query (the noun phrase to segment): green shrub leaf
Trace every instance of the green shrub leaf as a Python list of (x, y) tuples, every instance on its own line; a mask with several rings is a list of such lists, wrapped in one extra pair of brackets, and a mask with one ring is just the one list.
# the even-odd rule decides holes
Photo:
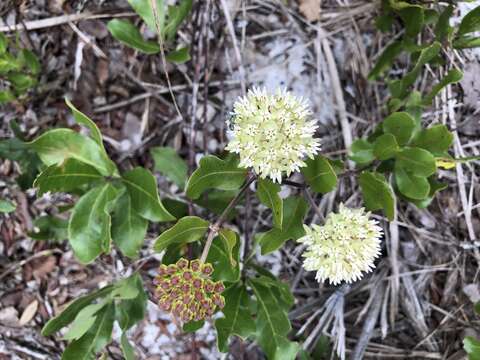
[(382, 135), (375, 140), (374, 145), (374, 149), (373, 151), (376, 158), (380, 160), (386, 160), (394, 157), (399, 150), (400, 149), (396, 140), (395, 136), (389, 133)]
[(393, 220), (395, 212), (395, 196), (391, 187), (386, 181), (384, 176), (375, 172), (362, 172), (359, 177), (359, 182), (365, 203), (367, 209), (372, 211), (382, 209), (385, 215), (389, 220)]
[(302, 168), (301, 171), (305, 178), (306, 183), (310, 186), (313, 191), (324, 194), (331, 191), (336, 188), (337, 182), (337, 175), (333, 165), (328, 158), (318, 155), (313, 159), (306, 159), (306, 165), (308, 166)]
[(148, 221), (138, 215), (133, 209), (130, 195), (128, 193), (124, 193), (115, 204), (112, 217), (112, 237), (113, 241), (123, 254), (129, 257), (133, 258), (138, 256), (138, 252), (143, 245), (148, 225)]
[(282, 228), (283, 216), (283, 201), (279, 195), (280, 189), (280, 185), (274, 183), (268, 179), (259, 179), (257, 182), (257, 190), (256, 194), (260, 202), (272, 210), (273, 214), (273, 222), (275, 226), (280, 229)]
[(360, 139), (353, 142), (350, 149), (349, 156), (350, 159), (360, 165), (366, 165), (372, 162), (375, 158), (373, 151), (373, 144), (363, 139)]
[(156, 180), (154, 176), (146, 169), (138, 167), (123, 174), (122, 179), (128, 190), (133, 208), (141, 217), (154, 222), (159, 221), (170, 221), (175, 219), (164, 207), (159, 197)]
[(444, 124), (437, 124), (421, 131), (418, 137), (415, 141), (415, 146), (427, 150), (433, 154), (440, 156), (440, 155), (444, 156), (449, 149), (453, 142), (453, 135)]
[(236, 335), (244, 339), (254, 334), (256, 329), (248, 308), (249, 298), (245, 286), (240, 283), (236, 283), (223, 292), (222, 294), (225, 298), (225, 306), (222, 311), (225, 317), (216, 320), (215, 325), (217, 332), (218, 349), (222, 352), (227, 352), (229, 348), (228, 343), (228, 338), (233, 335)]
[(400, 167), (413, 174), (416, 176), (424, 177), (428, 177), (436, 172), (436, 164), (434, 156), (428, 151), (420, 148), (411, 147), (407, 147), (400, 152), (396, 155), (396, 166)]
[(160, 252), (172, 244), (176, 243), (180, 243), (184, 244), (194, 242), (200, 240), (204, 236), (207, 231), (209, 226), (209, 222), (193, 215), (181, 218), (173, 227), (163, 232), (155, 241), (154, 246), (155, 251)]
[(465, 36), (461, 36), (453, 41), (453, 47), (456, 49), (463, 49), (480, 47), (480, 37)]
[(127, 46), (137, 50), (146, 54), (155, 54), (161, 51), (158, 43), (154, 41), (148, 41), (143, 38), (140, 32), (132, 23), (127, 20), (114, 19), (109, 21), (107, 25), (108, 29), (112, 36)]
[(437, 94), (445, 87), (450, 84), (456, 83), (460, 81), (463, 77), (463, 73), (457, 69), (453, 69), (448, 72), (448, 74), (440, 80), (440, 82), (434, 85), (430, 93), (426, 95), (422, 102), (422, 104), (426, 106), (430, 105)]
[(480, 6), (479, 6), (469, 12), (462, 20), (458, 29), (458, 35), (462, 35), (473, 32), (480, 31)]
[(368, 76), (368, 80), (374, 80), (380, 75), (391, 67), (396, 58), (402, 53), (403, 49), (403, 41), (395, 41), (386, 47), (379, 57), (373, 68), (370, 72)]
[(38, 175), (34, 182), (34, 186), (39, 188), (38, 194), (41, 195), (49, 191), (64, 192), (69, 192), (80, 187), (85, 184), (95, 181), (103, 179), (103, 176), (93, 167), (79, 161), (74, 158), (70, 158), (58, 165), (51, 165)]
[(38, 231), (34, 232), (30, 232), (28, 235), (32, 238), (36, 240), (43, 240), (55, 242), (59, 242), (68, 239), (68, 221), (54, 216), (49, 215), (45, 215), (35, 219), (34, 224), (34, 228), (38, 228)]
[(413, 173), (407, 171), (400, 166), (395, 166), (395, 180), (397, 185), (400, 192), (406, 196), (413, 199), (422, 199), (426, 198), (429, 194), (430, 190), (430, 186), (427, 177), (413, 175)]
[(35, 151), (43, 162), (48, 166), (62, 163), (68, 158), (72, 158), (96, 168), (102, 175), (111, 176), (117, 172), (115, 164), (111, 161), (101, 147), (93, 140), (69, 129), (54, 129), (46, 132), (33, 141), (29, 143), (30, 147)]
[(210, 155), (202, 158), (200, 161), (199, 167), (193, 173), (189, 179), (186, 186), (186, 193), (189, 198), (196, 199), (206, 190), (212, 188), (222, 190), (235, 190), (241, 187), (245, 179), (247, 171), (244, 169), (238, 167), (238, 159), (232, 156), (225, 160), (222, 160), (215, 156)]
[(14, 204), (9, 201), (4, 200), (0, 200), (0, 213), (10, 213), (14, 211), (15, 211), (16, 207)]
[[(128, 0), (128, 2), (136, 12), (153, 32), (156, 33), (156, 27), (154, 13), (153, 15), (151, 0)], [(159, 25), (161, 33), (163, 33), (163, 31), (165, 20), (165, 7), (164, 0), (156, 0), (159, 21)]]
[(190, 48), (187, 46), (171, 51), (166, 55), (166, 60), (174, 63), (181, 64), (186, 62), (190, 60), (191, 59), (190, 54)]
[(468, 355), (468, 359), (471, 360), (480, 360), (480, 341), (470, 336), (467, 336), (464, 340), (463, 342), (464, 348)]
[(184, 188), (187, 179), (188, 167), (186, 163), (177, 153), (174, 148), (168, 147), (154, 147), (151, 151), (155, 164), (155, 170), (158, 171), (179, 186), (179, 188)]
[(118, 191), (109, 183), (93, 188), (79, 199), (74, 208), (68, 226), (68, 235), (70, 243), (76, 256), (81, 262), (86, 264), (92, 261), (103, 252), (108, 252), (110, 248), (111, 238), (110, 230), (111, 220), (109, 212), (113, 201), (118, 197)]
[(71, 110), (75, 120), (77, 123), (85, 126), (89, 129), (91, 138), (100, 146), (103, 148), (103, 141), (101, 133), (95, 122), (88, 117), (77, 109), (68, 99), (65, 99), (66, 104)]
[(386, 134), (390, 134), (394, 135), (397, 141), (398, 145), (403, 146), (407, 144), (411, 139), (413, 135), (416, 125), (415, 121), (409, 113), (403, 112), (397, 112), (390, 115), (384, 120), (383, 125), (383, 129)]
[(237, 235), (234, 231), (227, 229), (222, 229), (217, 237), (213, 241), (207, 258), (207, 262), (212, 264), (214, 269), (212, 276), (213, 279), (217, 281), (236, 282), (240, 279), (239, 256), (240, 243), (237, 239)]
[(261, 251), (262, 255), (267, 254), (276, 250), (282, 246), (287, 240), (296, 240), (305, 234), (303, 226), (303, 220), (306, 214), (308, 208), (307, 204), (303, 198), (291, 196), (283, 201), (283, 224), (282, 229), (274, 228), (267, 232), (258, 234), (256, 237), (261, 247)]

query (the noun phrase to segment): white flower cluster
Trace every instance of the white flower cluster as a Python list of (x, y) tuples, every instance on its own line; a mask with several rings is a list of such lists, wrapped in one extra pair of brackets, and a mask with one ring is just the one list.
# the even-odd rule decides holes
[(381, 242), (382, 230), (377, 221), (369, 219), (369, 213), (365, 213), (363, 208), (357, 209), (351, 209), (341, 205), (338, 213), (329, 213), (324, 226), (312, 225), (312, 229), (305, 225), (306, 235), (297, 241), (307, 244), (307, 249), (304, 255), (304, 268), (308, 271), (317, 271), (316, 278), (320, 283), (328, 279), (330, 283), (336, 285), (343, 281), (350, 283), (359, 279), (374, 268), (374, 260), (382, 253), (380, 248)]
[(320, 143), (318, 139), (312, 138), (317, 128), (315, 121), (307, 120), (311, 113), (306, 102), (302, 99), (294, 96), (285, 90), (279, 90), (274, 94), (267, 94), (266, 89), (253, 88), (246, 96), (237, 101), (234, 105), (232, 139), (226, 149), (240, 155), (240, 167), (251, 168), (262, 178), (268, 177), (277, 182), (281, 182), (282, 174), (286, 172), (287, 176), (305, 166), (305, 156), (312, 157), (320, 150)]

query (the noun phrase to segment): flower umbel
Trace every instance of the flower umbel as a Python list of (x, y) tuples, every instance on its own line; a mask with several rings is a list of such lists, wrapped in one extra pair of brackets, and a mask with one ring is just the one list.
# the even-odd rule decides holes
[(269, 177), (274, 181), (281, 182), (282, 174), (286, 172), (287, 176), (305, 166), (304, 157), (312, 157), (319, 151), (320, 145), (319, 140), (312, 137), (317, 127), (315, 121), (307, 120), (311, 113), (306, 102), (302, 99), (294, 96), (285, 90), (279, 90), (274, 94), (267, 94), (266, 89), (253, 88), (246, 96), (237, 101), (234, 105), (232, 138), (226, 149), (240, 155), (240, 166), (245, 168), (252, 167), (257, 175), (263, 178)]
[(316, 278), (319, 282), (327, 279), (335, 285), (343, 281), (350, 283), (359, 279), (374, 268), (374, 260), (379, 256), (382, 232), (377, 221), (369, 219), (369, 213), (365, 213), (363, 208), (357, 209), (351, 209), (341, 205), (338, 213), (329, 213), (324, 226), (312, 225), (312, 229), (305, 225), (306, 235), (297, 241), (307, 244), (307, 250), (304, 254), (304, 268), (308, 271), (317, 271)]
[(214, 314), (216, 307), (223, 308), (225, 304), (224, 297), (220, 295), (225, 289), (222, 282), (214, 282), (209, 278), (213, 272), (213, 268), (211, 264), (207, 263), (203, 264), (200, 260), (195, 260), (189, 261), (181, 257), (175, 264), (166, 265), (162, 264), (159, 269), (159, 274), (156, 279), (158, 284), (157, 289), (157, 293), (159, 297), (159, 305), (162, 310), (170, 312), (176, 317), (184, 322), (188, 322), (193, 320), (198, 321), (210, 317)]

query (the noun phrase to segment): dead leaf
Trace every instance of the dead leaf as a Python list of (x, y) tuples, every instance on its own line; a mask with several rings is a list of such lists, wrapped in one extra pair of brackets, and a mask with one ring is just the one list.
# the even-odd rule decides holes
[(321, 0), (300, 0), (300, 4), (299, 8), (300, 12), (304, 15), (307, 20), (311, 22), (316, 21), (320, 19)]
[(8, 326), (17, 326), (18, 324), (18, 312), (13, 306), (9, 306), (2, 309), (0, 309), (0, 324)]
[(38, 308), (38, 302), (39, 301), (35, 300), (29, 304), (25, 309), (19, 321), (19, 325), (22, 326), (26, 325), (26, 324), (32, 320), (36, 313)]
[(43, 259), (42, 262), (35, 266), (35, 268), (33, 271), (33, 275), (35, 279), (39, 280), (43, 278), (46, 278), (48, 274), (50, 274), (54, 269), (56, 265), (56, 257), (54, 256), (49, 256)]

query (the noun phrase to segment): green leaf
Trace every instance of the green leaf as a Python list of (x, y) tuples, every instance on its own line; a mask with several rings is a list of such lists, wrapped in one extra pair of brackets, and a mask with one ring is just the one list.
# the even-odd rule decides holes
[(274, 228), (267, 232), (263, 233), (257, 234), (257, 240), (261, 247), (261, 251), (262, 255), (267, 254), (276, 250), (282, 246), (287, 240), (296, 240), (305, 234), (303, 226), (303, 220), (306, 214), (308, 208), (307, 204), (303, 198), (291, 196), (283, 201), (283, 224), (282, 229)]
[(379, 57), (373, 68), (368, 75), (368, 79), (371, 80), (377, 79), (376, 78), (391, 67), (396, 58), (402, 53), (403, 49), (403, 41), (395, 41), (386, 47)]
[(20, 52), (19, 57), (20, 58), (22, 63), (26, 66), (33, 75), (37, 75), (40, 71), (41, 69), (41, 65), (36, 55), (31, 51), (26, 49), (22, 49)]
[(49, 336), (55, 332), (66, 326), (73, 321), (79, 312), (97, 298), (102, 297), (107, 295), (113, 291), (115, 287), (112, 284), (101, 289), (79, 298), (70, 303), (60, 314), (53, 318), (48, 321), (44, 326), (41, 332), (43, 336)]
[(8, 40), (6, 36), (2, 33), (0, 33), (0, 55), (2, 55), (6, 52), (8, 45)]
[(126, 186), (131, 198), (133, 209), (142, 217), (151, 221), (170, 221), (175, 219), (165, 208), (159, 198), (156, 180), (154, 176), (146, 169), (138, 167), (127, 172), (123, 175), (122, 179)]
[(34, 224), (34, 228), (38, 228), (38, 231), (32, 232), (27, 235), (36, 240), (43, 240), (55, 242), (60, 242), (68, 238), (68, 221), (51, 215), (46, 215), (35, 219)]
[(213, 241), (207, 258), (207, 262), (213, 265), (214, 270), (212, 277), (215, 281), (236, 282), (240, 279), (239, 257), (240, 243), (237, 238), (238, 238), (237, 234), (233, 231), (228, 229), (222, 229)]
[(448, 74), (440, 80), (440, 82), (434, 85), (430, 93), (426, 95), (422, 102), (422, 104), (426, 106), (430, 105), (437, 94), (445, 87), (450, 84), (456, 83), (460, 81), (463, 77), (463, 73), (457, 69), (453, 69), (448, 72)]
[(110, 299), (105, 299), (105, 300), (95, 304), (91, 304), (82, 309), (77, 315), (69, 330), (64, 337), (65, 340), (74, 340), (78, 339), (84, 335), (90, 328), (94, 324), (97, 317), (96, 314), (104, 307), (110, 303)]
[(415, 141), (415, 146), (427, 150), (433, 154), (438, 155), (444, 155), (449, 149), (453, 142), (453, 135), (444, 124), (437, 124), (421, 131), (419, 135)]
[(81, 162), (73, 158), (68, 158), (65, 161), (58, 165), (51, 165), (38, 175), (34, 182), (34, 186), (39, 188), (38, 195), (41, 195), (49, 191), (60, 192), (69, 192), (80, 187), (85, 184), (95, 181), (103, 179), (103, 176), (93, 167), (87, 164)]
[(405, 147), (401, 152), (397, 153), (396, 158), (396, 166), (400, 167), (410, 172), (416, 176), (427, 177), (435, 173), (436, 171), (436, 164), (434, 156), (426, 150), (420, 148), (410, 147)]
[[(156, 27), (154, 13), (153, 15), (151, 0), (128, 0), (128, 2), (136, 12), (153, 32), (156, 33)], [(157, 7), (158, 13), (159, 26), (161, 33), (163, 33), (165, 18), (165, 6), (163, 0), (156, 0)]]
[(458, 35), (462, 35), (473, 32), (480, 31), (480, 6), (478, 6), (472, 10), (465, 16), (463, 18), (459, 26), (458, 31)]
[(135, 353), (133, 348), (129, 341), (125, 332), (123, 332), (121, 336), (121, 338), (120, 343), (123, 354), (126, 360), (135, 360)]
[(111, 220), (109, 212), (113, 201), (117, 198), (118, 192), (113, 186), (109, 183), (93, 188), (79, 199), (74, 208), (70, 219), (68, 229), (69, 241), (77, 258), (84, 264), (90, 263), (92, 261), (103, 252), (108, 252), (110, 248), (111, 238), (110, 230)]
[(390, 134), (394, 135), (399, 145), (402, 146), (406, 145), (411, 139), (413, 135), (416, 124), (414, 119), (406, 112), (397, 112), (390, 115), (384, 120), (383, 125), (383, 129), (386, 134)]
[(182, 330), (186, 333), (193, 333), (201, 329), (205, 325), (205, 321), (203, 320), (199, 320), (201, 321), (191, 321), (183, 325)]
[(415, 81), (419, 75), (421, 71), (423, 66), (432, 60), (437, 56), (441, 49), (441, 44), (438, 42), (434, 42), (434, 43), (422, 50), (421, 51), (417, 61), (413, 69), (408, 73), (400, 80), (395, 80), (390, 83), (390, 90), (393, 97), (398, 98), (403, 98), (407, 95), (407, 91), (408, 87), (412, 85)]
[(373, 145), (367, 141), (362, 139), (358, 139), (352, 143), (349, 154), (349, 159), (350, 159), (360, 165), (366, 165), (372, 162), (375, 158), (373, 151)]
[(453, 41), (453, 47), (456, 49), (463, 49), (480, 47), (480, 37), (465, 36), (461, 36)]
[(170, 62), (173, 62), (178, 64), (182, 64), (190, 60), (191, 58), (189, 51), (190, 53), (190, 48), (187, 46), (171, 51), (166, 55), (166, 60)]
[(212, 188), (222, 190), (235, 190), (241, 187), (245, 179), (247, 171), (244, 169), (238, 167), (238, 159), (232, 156), (225, 160), (222, 160), (212, 155), (201, 158), (199, 166), (193, 173), (189, 179), (186, 186), (186, 195), (192, 199), (197, 199), (206, 190)]
[(14, 204), (9, 201), (4, 200), (0, 200), (0, 213), (9, 213), (15, 211), (16, 207)]
[[(209, 210), (218, 215), (222, 214), (223, 212), (231, 201), (237, 194), (238, 190), (230, 190), (226, 191), (213, 189), (208, 192), (208, 193), (194, 201), (194, 203), (200, 206)], [(235, 215), (236, 211), (233, 209), (229, 211), (229, 212), (226, 218), (228, 220), (232, 219)], [(238, 202), (241, 203), (241, 200)]]
[(411, 202), (416, 206), (421, 209), (427, 208), (430, 204), (435, 196), (436, 192), (440, 191), (448, 187), (448, 184), (437, 181), (434, 177), (429, 177), (428, 180), (430, 186), (430, 190), (428, 195), (426, 198), (420, 199), (415, 199), (405, 196), (406, 199)]
[(375, 140), (374, 144), (374, 148), (373, 152), (377, 159), (382, 160), (386, 160), (394, 157), (399, 150), (400, 149), (394, 135), (388, 133), (382, 135)]
[(176, 184), (177, 184), (179, 188), (183, 189), (188, 175), (188, 167), (186, 163), (177, 153), (174, 148), (168, 147), (154, 147), (151, 151), (155, 164), (155, 170), (159, 172), (164, 175)]
[(406, 170), (400, 166), (395, 166), (395, 180), (397, 185), (400, 192), (406, 196), (413, 199), (422, 199), (426, 198), (429, 194), (430, 190), (430, 185), (427, 178), (422, 176), (417, 176)]
[(124, 280), (124, 286), (132, 288), (136, 290), (136, 296), (125, 299), (116, 304), (116, 308), (118, 315), (118, 319), (120, 327), (124, 332), (129, 329), (137, 323), (143, 320), (145, 316), (148, 298), (143, 285), (141, 277), (137, 272), (134, 275)]
[(62, 163), (68, 158), (72, 158), (96, 168), (102, 175), (109, 176), (117, 173), (116, 166), (108, 157), (101, 147), (93, 140), (69, 129), (57, 129), (48, 131), (37, 138), (33, 142), (28, 143), (33, 150), (36, 151), (42, 161), (48, 166)]
[(9, 80), (15, 88), (16, 93), (23, 93), (27, 90), (32, 87), (36, 84), (36, 79), (33, 77), (31, 75), (19, 72), (12, 72), (7, 75), (8, 82)]
[(463, 340), (464, 350), (467, 352), (469, 360), (480, 360), (480, 341), (470, 336), (468, 336)]
[(72, 342), (65, 350), (62, 356), (62, 360), (88, 360), (95, 359), (95, 354), (108, 344), (111, 340), (115, 310), (114, 304), (112, 303), (105, 307), (99, 312), (93, 325), (81, 338)]
[(113, 37), (127, 46), (137, 50), (146, 54), (155, 54), (160, 52), (160, 47), (158, 43), (154, 41), (148, 41), (143, 38), (140, 32), (131, 22), (127, 20), (113, 19), (108, 22), (107, 27), (109, 31)]
[(227, 352), (229, 348), (228, 343), (228, 338), (231, 336), (236, 335), (244, 339), (254, 334), (256, 329), (248, 308), (249, 298), (245, 286), (240, 283), (236, 283), (223, 292), (222, 294), (225, 298), (225, 306), (222, 311), (225, 317), (216, 320), (215, 325), (217, 332), (218, 349), (222, 352)]
[(336, 186), (337, 182), (337, 176), (334, 167), (327, 158), (321, 155), (317, 155), (314, 159), (306, 159), (306, 165), (308, 166), (302, 168), (301, 171), (305, 178), (306, 183), (310, 186), (313, 191), (324, 194), (329, 192), (333, 190)]
[(405, 25), (407, 37), (415, 37), (422, 29), (424, 25), (424, 10), (422, 6), (418, 5), (413, 5), (404, 1), (391, 1), (390, 4), (393, 9), (397, 11)]
[(143, 245), (148, 225), (148, 221), (139, 216), (133, 209), (131, 199), (129, 193), (124, 193), (115, 204), (112, 217), (112, 237), (113, 241), (123, 254), (133, 258), (138, 256), (138, 252)]
[(182, 0), (178, 6), (168, 6), (168, 21), (165, 27), (164, 31), (165, 37), (167, 41), (172, 41), (174, 38), (180, 25), (190, 12), (192, 7), (192, 0)]
[(272, 210), (273, 214), (273, 220), (275, 227), (281, 229), (283, 221), (283, 200), (280, 198), (279, 193), (281, 189), (280, 185), (274, 183), (268, 179), (259, 179), (257, 182), (257, 190), (256, 194), (260, 202)]
[(452, 32), (452, 28), (450, 25), (450, 19), (453, 13), (453, 9), (454, 9), (452, 5), (450, 5), (445, 8), (441, 14), (435, 27), (435, 31), (436, 39), (437, 41), (442, 42), (449, 37), (450, 33)]
[(291, 326), (287, 314), (279, 305), (274, 292), (269, 288), (254, 279), (250, 279), (248, 283), (253, 290), (257, 301), (257, 306), (258, 312), (256, 320), (256, 338), (259, 344), (264, 351), (268, 359), (283, 360), (294, 360), (299, 349), (298, 344), (288, 340), (286, 336), (291, 331)]
[(372, 211), (382, 209), (389, 220), (393, 220), (395, 211), (395, 196), (390, 186), (383, 175), (375, 172), (362, 172), (359, 177), (359, 182), (365, 203), (367, 209)]
[(160, 252), (172, 244), (177, 243), (182, 243), (184, 244), (194, 242), (200, 240), (204, 236), (207, 231), (209, 226), (209, 222), (195, 216), (188, 216), (183, 218), (182, 218), (172, 227), (164, 232), (155, 240), (154, 247), (155, 251)]
[(89, 129), (91, 138), (101, 147), (103, 148), (103, 141), (101, 133), (94, 121), (81, 112), (66, 98), (65, 101), (67, 105), (71, 110), (75, 120), (77, 123), (85, 126)]

